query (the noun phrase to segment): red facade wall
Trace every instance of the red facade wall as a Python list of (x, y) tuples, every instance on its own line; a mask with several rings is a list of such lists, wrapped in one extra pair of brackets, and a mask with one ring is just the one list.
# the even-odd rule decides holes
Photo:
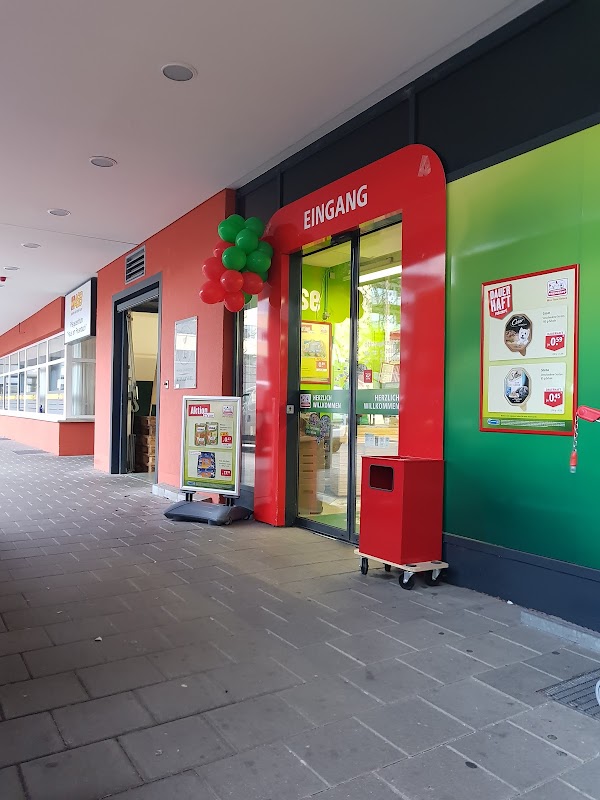
[(60, 296), (35, 314), (0, 336), (0, 356), (8, 354), (31, 344), (64, 331), (64, 298)]
[[(220, 304), (208, 306), (199, 301), (198, 292), (203, 280), (201, 264), (210, 255), (217, 238), (217, 225), (226, 216), (234, 211), (234, 192), (229, 190), (219, 193), (146, 241), (146, 278), (161, 273), (162, 285), (160, 347), (160, 395), (158, 441), (158, 481), (176, 487), (180, 482), (181, 428), (182, 397), (186, 394), (222, 395), (231, 393), (233, 369), (233, 316)], [(98, 277), (95, 467), (104, 471), (109, 471), (112, 355), (112, 330), (113, 296), (127, 288), (135, 288), (135, 283), (124, 286), (124, 256), (101, 269)], [(197, 387), (194, 391), (173, 389), (174, 327), (176, 320), (198, 316)], [(168, 379), (169, 389), (162, 385)]]
[(8, 438), (36, 449), (40, 449), (58, 456), (92, 455), (94, 443), (94, 422), (67, 422), (49, 421), (41, 419), (32, 419), (16, 416), (0, 415), (0, 436)]

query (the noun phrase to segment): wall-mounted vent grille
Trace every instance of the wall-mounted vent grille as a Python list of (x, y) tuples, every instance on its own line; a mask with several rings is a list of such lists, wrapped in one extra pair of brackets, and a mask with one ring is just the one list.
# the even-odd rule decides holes
[(144, 276), (145, 274), (145, 246), (142, 246), (127, 256), (125, 262), (125, 283), (130, 283)]

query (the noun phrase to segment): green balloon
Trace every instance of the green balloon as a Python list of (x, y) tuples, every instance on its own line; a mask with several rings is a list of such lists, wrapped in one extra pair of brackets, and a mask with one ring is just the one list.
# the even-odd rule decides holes
[(273, 248), (268, 242), (261, 240), (258, 244), (258, 250), (265, 253), (271, 259), (273, 255)]
[(231, 243), (235, 243), (235, 239), (239, 230), (235, 224), (231, 224), (229, 220), (223, 220), (218, 226), (218, 235), (223, 241)]
[(245, 305), (246, 304), (252, 300), (252, 295), (249, 294), (245, 292), (243, 292), (245, 301)]
[(237, 235), (235, 241), (236, 245), (242, 249), (247, 254), (249, 254), (256, 250), (259, 244), (258, 237), (255, 233), (248, 229), (242, 229)]
[(246, 264), (246, 253), (240, 248), (236, 246), (232, 246), (223, 251), (222, 260), (223, 265), (228, 269), (240, 271), (243, 269)]
[(263, 235), (265, 228), (264, 223), (257, 217), (249, 217), (245, 222), (245, 227), (255, 233), (259, 239)]
[(231, 214), (233, 215), (228, 216), (226, 220), (231, 226), (236, 228), (238, 233), (245, 227), (245, 222), (244, 218), (240, 215), (236, 214)]
[(258, 273), (266, 273), (271, 265), (271, 260), (262, 250), (255, 250), (248, 255), (246, 264), (247, 270)]

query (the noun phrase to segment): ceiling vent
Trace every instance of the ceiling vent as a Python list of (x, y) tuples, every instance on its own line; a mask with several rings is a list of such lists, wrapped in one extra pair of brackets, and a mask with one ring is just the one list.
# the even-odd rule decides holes
[(130, 283), (144, 276), (146, 272), (145, 267), (145, 246), (143, 246), (126, 256), (125, 262), (125, 283)]

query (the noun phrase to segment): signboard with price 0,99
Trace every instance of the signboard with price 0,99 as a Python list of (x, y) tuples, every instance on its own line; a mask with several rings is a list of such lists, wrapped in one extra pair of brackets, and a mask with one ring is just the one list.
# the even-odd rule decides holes
[(241, 448), (240, 426), (241, 422), (241, 397), (183, 397), (182, 430), (181, 487), (184, 491), (201, 491), (229, 496), (239, 496)]

